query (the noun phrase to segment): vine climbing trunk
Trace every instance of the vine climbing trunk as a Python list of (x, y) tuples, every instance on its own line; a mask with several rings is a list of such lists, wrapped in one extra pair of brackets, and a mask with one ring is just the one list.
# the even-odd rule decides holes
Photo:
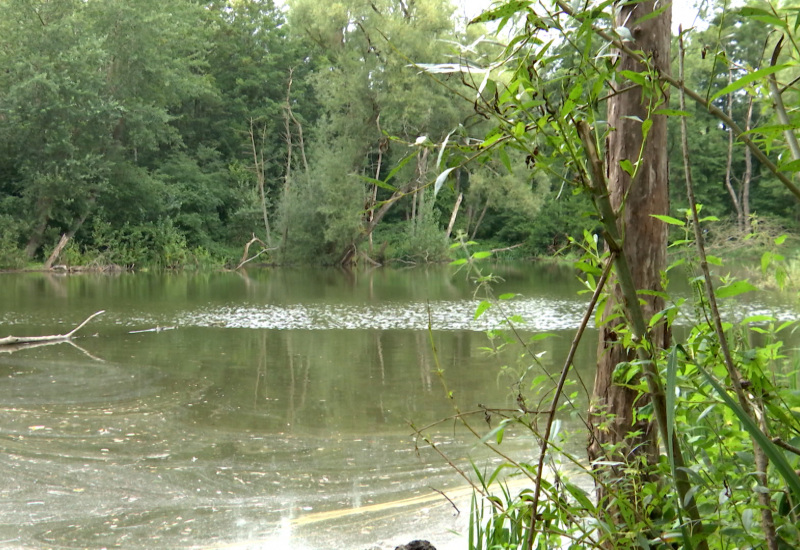
[[(661, 272), (666, 268), (667, 226), (652, 214), (667, 215), (669, 210), (668, 189), (667, 121), (665, 116), (651, 114), (659, 104), (667, 103), (667, 90), (645, 91), (639, 86), (611, 96), (608, 107), (609, 134), (607, 139), (606, 168), (611, 204), (617, 216), (622, 249), (630, 267), (633, 283), (638, 291), (661, 291)], [(590, 413), (591, 430), (588, 451), (590, 460), (609, 460), (627, 464), (652, 464), (658, 453), (655, 425), (638, 413), (648, 400), (640, 391), (631, 388), (638, 378), (626, 379), (624, 373), (629, 362), (637, 360), (635, 350), (623, 344), (622, 319), (613, 316), (626, 306), (619, 284), (615, 284), (604, 310), (604, 322), (600, 328), (596, 376)], [(671, 13), (668, 9), (654, 17), (641, 21), (658, 7), (654, 1), (646, 1), (621, 5), (617, 25), (627, 25), (635, 42), (630, 46), (645, 53), (651, 71), (660, 74), (669, 73)], [(664, 307), (663, 299), (651, 293), (641, 295), (645, 321)], [(665, 348), (670, 338), (667, 327), (660, 325), (653, 329), (649, 338), (655, 348)], [(649, 68), (620, 51), (619, 71), (643, 72)], [(605, 466), (599, 475), (612, 477), (614, 482), (623, 481), (625, 467), (617, 468)], [(643, 121), (653, 121), (647, 133), (643, 135)], [(598, 488), (598, 498), (606, 497)]]

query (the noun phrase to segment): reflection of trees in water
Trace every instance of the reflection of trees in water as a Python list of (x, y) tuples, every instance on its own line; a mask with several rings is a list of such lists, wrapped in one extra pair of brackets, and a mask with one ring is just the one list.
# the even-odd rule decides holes
[[(351, 330), (312, 331), (308, 330), (260, 331), (219, 331), (217, 346), (224, 340), (245, 338), (236, 342), (227, 341), (226, 346), (238, 348), (237, 355), (228, 357), (225, 367), (229, 376), (215, 375), (228, 404), (222, 403), (220, 396), (213, 396), (207, 407), (229, 417), (228, 422), (260, 431), (301, 433), (306, 430), (330, 432), (357, 430), (370, 431), (388, 423), (403, 427), (408, 419), (428, 418), (449, 414), (451, 403), (444, 394), (436, 374), (437, 364), (441, 365), (448, 384), (460, 406), (473, 408), (479, 401), (493, 407), (515, 402), (512, 387), (519, 375), (511, 366), (521, 360), (518, 347), (494, 355), (478, 349), (488, 343), (483, 333), (439, 331), (433, 333), (435, 352), (427, 331), (384, 330), (355, 331)], [(536, 342), (532, 352), (548, 351), (545, 357), (557, 356), (561, 338)], [(508, 376), (500, 375), (502, 365), (508, 365)], [(244, 408), (235, 407), (247, 403)]]
[[(310, 370), (311, 362), (309, 356), (295, 353), (294, 338), (291, 331), (285, 331), (275, 338), (275, 344), (270, 348), (269, 339), (274, 333), (265, 330), (260, 332), (258, 343), (258, 356), (256, 362), (256, 375), (253, 398), (253, 406), (255, 410), (262, 409), (261, 403), (281, 402), (285, 401), (285, 421), (288, 427), (294, 426), (297, 418), (297, 414), (305, 408), (311, 380)], [(280, 381), (281, 371), (285, 372), (288, 377), (286, 388), (281, 388)], [(270, 372), (270, 364), (275, 372)], [(283, 346), (283, 354), (279, 351)]]
[(430, 368), (430, 362), (426, 351), (428, 348), (425, 334), (420, 332), (415, 332), (415, 339), (417, 355), (417, 361), (420, 374), (423, 392), (430, 393), (432, 388), (432, 384)]
[(380, 330), (375, 333), (375, 338), (378, 361), (380, 369), (381, 379), (381, 385), (385, 385), (385, 364), (383, 352), (383, 348), (381, 339), (382, 333)]

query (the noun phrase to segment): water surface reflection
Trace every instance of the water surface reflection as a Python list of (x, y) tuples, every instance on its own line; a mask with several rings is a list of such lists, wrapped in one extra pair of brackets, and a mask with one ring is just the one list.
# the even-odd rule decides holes
[[(425, 270), (345, 273), (335, 271), (265, 270), (246, 273), (82, 275), (4, 274), (0, 288), (2, 336), (63, 333), (99, 308), (108, 311), (86, 328), (78, 349), (64, 344), (0, 355), (0, 465), (5, 481), (0, 491), (0, 546), (8, 548), (379, 548), (390, 548), (415, 538), (429, 538), (440, 549), (464, 547), (448, 529), (463, 530), (467, 521), (463, 481), (428, 447), (415, 448), (408, 422), (424, 425), (454, 414), (453, 403), (465, 412), (482, 403), (492, 407), (515, 407), (515, 373), (533, 365), (518, 347), (489, 355), (483, 330), (503, 324), (503, 316), (494, 311), (474, 321), (475, 287), (464, 275), (452, 276), (448, 267)], [(545, 370), (558, 370), (583, 304), (570, 270), (551, 266), (505, 266), (499, 291), (521, 294), (508, 308), (524, 318), (518, 325), (524, 336), (546, 330), (556, 336), (534, 343)], [(451, 421), (431, 433), (453, 461), (468, 469), (470, 459), (491, 468), (491, 457)], [(535, 458), (531, 440), (506, 439), (507, 451), (524, 460)], [(594, 347), (591, 343), (577, 355), (578, 372), (590, 380)], [(446, 400), (436, 365), (441, 366), (454, 402)], [(462, 505), (460, 516), (437, 491), (442, 491)]]

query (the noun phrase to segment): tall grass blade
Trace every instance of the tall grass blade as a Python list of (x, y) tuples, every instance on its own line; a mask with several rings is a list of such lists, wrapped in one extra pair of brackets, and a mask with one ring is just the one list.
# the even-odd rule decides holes
[(800, 498), (800, 478), (790, 466), (783, 453), (761, 430), (749, 415), (743, 410), (708, 372), (698, 365), (699, 369), (715, 389), (725, 403), (737, 416), (746, 430), (765, 453), (769, 459), (794, 493)]

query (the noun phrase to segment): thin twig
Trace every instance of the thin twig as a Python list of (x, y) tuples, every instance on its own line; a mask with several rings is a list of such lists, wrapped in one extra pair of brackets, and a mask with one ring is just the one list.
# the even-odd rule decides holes
[(38, 343), (45, 342), (58, 342), (70, 340), (73, 335), (95, 317), (105, 312), (102, 310), (91, 315), (79, 325), (71, 331), (69, 333), (63, 334), (40, 336), (20, 337), (11, 336), (0, 338), (0, 346), (4, 346), (20, 344)]
[(106, 310), (100, 310), (91, 315), (75, 328), (70, 332), (65, 335), (66, 340), (67, 339), (71, 338), (74, 334), (87, 324), (94, 318), (104, 313)]
[(454, 502), (442, 491), (431, 486), (428, 488), (438, 493), (446, 499), (452, 506), (455, 509), (456, 513), (455, 515), (458, 516), (460, 515), (460, 511)]
[[(713, 326), (722, 352), (726, 368), (740, 405), (747, 415), (757, 422), (751, 405), (744, 391), (741, 376), (734, 362), (722, 324), (706, 255), (705, 248), (694, 191), (688, 143), (688, 132), (686, 118), (681, 116), (681, 142), (687, 194), (691, 212), (696, 246), (704, 279), (707, 298), (713, 322)], [(778, 545), (771, 505), (771, 497), (768, 493), (758, 492), (758, 499), (761, 506), (761, 523), (768, 546), (772, 550), (778, 550)], [(765, 452), (751, 436), (759, 482), (764, 488), (768, 486), (767, 470), (769, 462)], [(684, 63), (685, 51), (682, 32), (679, 32), (679, 77), (683, 83), (684, 75)], [(680, 87), (679, 92), (680, 110), (686, 110), (684, 87)], [(765, 424), (760, 423), (762, 431), (766, 428)]]
[[(535, 483), (531, 517), (530, 534), (534, 533), (536, 528), (538, 503), (541, 491), (541, 483), (544, 467), (544, 463), (548, 448), (550, 436), (559, 400), (576, 352), (581, 341), (584, 332), (590, 320), (598, 300), (601, 295), (612, 269), (615, 256), (613, 251), (608, 259), (591, 299), (585, 311), (584, 316), (574, 337), (558, 381), (546, 425), (544, 436), (541, 441), (541, 445)], [(530, 536), (529, 549), (532, 545), (533, 537)]]
[[(602, 220), (607, 244), (610, 251), (617, 253), (614, 263), (616, 268), (618, 283), (623, 296), (626, 318), (632, 331), (632, 336), (636, 346), (636, 353), (642, 365), (658, 428), (664, 442), (670, 441), (670, 431), (667, 425), (666, 396), (653, 353), (653, 344), (649, 340), (649, 335), (643, 313), (627, 259), (621, 245), (622, 241), (617, 223), (617, 216), (610, 202), (604, 162), (600, 158), (596, 142), (591, 130), (584, 121), (576, 121), (575, 126), (584, 147), (589, 166), (588, 173), (582, 175)], [(686, 510), (692, 522), (690, 530), (692, 534), (703, 533), (703, 526), (685, 467), (685, 462), (676, 432), (672, 429), (671, 438), (676, 470), (675, 483), (680, 503)], [(698, 550), (708, 550), (707, 542), (703, 538), (698, 544)]]
[[(790, 178), (779, 169), (767, 156), (738, 125), (738, 124), (717, 107), (693, 90), (685, 87), (685, 83), (674, 78), (666, 73), (660, 73), (659, 78), (678, 90), (682, 90), (692, 100), (705, 108), (714, 116), (732, 129), (737, 138), (741, 140), (751, 150), (753, 155), (800, 201), (800, 188), (792, 182)], [(625, 41), (616, 38), (604, 30), (592, 25), (593, 32), (646, 67), (648, 61), (638, 52), (630, 48)], [(565, 0), (553, 0), (560, 9), (569, 16), (583, 22)]]
[(796, 455), (800, 456), (800, 449), (782, 440), (781, 438), (776, 437), (771, 440), (774, 444)]
[(492, 253), (503, 252), (515, 249), (520, 247), (524, 245), (526, 243), (518, 243), (518, 244), (502, 248), (491, 249), (490, 252)]

